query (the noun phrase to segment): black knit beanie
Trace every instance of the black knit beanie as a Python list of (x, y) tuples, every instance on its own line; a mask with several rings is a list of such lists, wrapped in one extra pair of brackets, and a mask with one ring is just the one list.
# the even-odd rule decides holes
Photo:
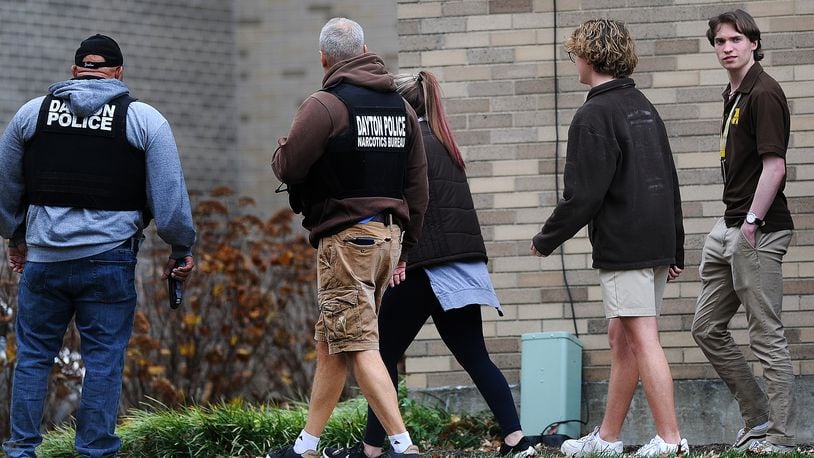
[[(82, 41), (75, 55), (75, 65), (85, 68), (115, 67), (123, 65), (123, 56), (119, 47), (115, 40), (105, 35), (97, 34)], [(83, 62), (84, 57), (88, 55), (98, 55), (105, 58), (105, 62)]]

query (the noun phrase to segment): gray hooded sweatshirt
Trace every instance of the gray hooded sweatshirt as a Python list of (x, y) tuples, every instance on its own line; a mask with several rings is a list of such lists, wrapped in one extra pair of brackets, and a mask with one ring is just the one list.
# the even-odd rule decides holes
[[(144, 224), (141, 211), (113, 211), (78, 208), (31, 205), (24, 209), (21, 205), (24, 193), (23, 160), (25, 143), (35, 134), (40, 107), (45, 97), (38, 97), (24, 104), (10, 122), (0, 141), (0, 236), (17, 241), (25, 240), (28, 248), (27, 260), (34, 262), (57, 262), (93, 256), (116, 247), (131, 237), (141, 238)], [(147, 104), (136, 101), (129, 106), (126, 121), (126, 136), (129, 143), (145, 152), (147, 204), (155, 219), (158, 235), (172, 247), (171, 257), (177, 259), (191, 254), (191, 247), (195, 240), (189, 199), (174, 138), (167, 120), (156, 110)], [(55, 97), (66, 101), (71, 112), (80, 117), (86, 117), (100, 110), (105, 103), (130, 91), (125, 84), (115, 79), (81, 79), (59, 82), (50, 86), (49, 90)]]

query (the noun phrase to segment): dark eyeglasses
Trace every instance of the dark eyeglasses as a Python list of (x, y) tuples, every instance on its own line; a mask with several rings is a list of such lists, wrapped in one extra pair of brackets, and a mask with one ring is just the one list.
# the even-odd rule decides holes
[(573, 52), (569, 51), (567, 53), (570, 61), (573, 63), (575, 63), (575, 54)]

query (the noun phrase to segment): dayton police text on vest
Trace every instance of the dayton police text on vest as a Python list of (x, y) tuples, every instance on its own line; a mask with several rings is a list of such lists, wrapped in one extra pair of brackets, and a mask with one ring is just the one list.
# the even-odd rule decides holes
[(70, 112), (65, 102), (60, 100), (55, 99), (50, 102), (47, 116), (46, 125), (51, 126), (54, 122), (58, 123), (61, 127), (69, 127), (96, 130), (111, 131), (114, 114), (116, 105), (106, 104), (92, 115), (84, 118), (77, 117)]
[(404, 148), (406, 141), (406, 117), (395, 115), (357, 115), (356, 118), (358, 140), (357, 141), (357, 147), (362, 148)]

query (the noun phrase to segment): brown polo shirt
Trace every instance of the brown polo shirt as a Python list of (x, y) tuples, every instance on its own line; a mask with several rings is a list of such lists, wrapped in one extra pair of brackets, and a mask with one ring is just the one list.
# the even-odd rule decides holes
[[(724, 104), (723, 122), (732, 114), (726, 143), (724, 169), (726, 178), (724, 184), (723, 201), (726, 206), (725, 217), (727, 225), (731, 227), (740, 224), (749, 210), (762, 170), (762, 155), (773, 154), (785, 159), (790, 133), (790, 115), (787, 101), (781, 86), (764, 71), (760, 64), (755, 63), (750, 69), (738, 89), (730, 95), (730, 86), (723, 92)], [(786, 183), (784, 179), (772, 204), (764, 218), (765, 226), (761, 229), (765, 232), (793, 229), (793, 223), (783, 191)], [(736, 99), (738, 103), (733, 112), (732, 109)]]

